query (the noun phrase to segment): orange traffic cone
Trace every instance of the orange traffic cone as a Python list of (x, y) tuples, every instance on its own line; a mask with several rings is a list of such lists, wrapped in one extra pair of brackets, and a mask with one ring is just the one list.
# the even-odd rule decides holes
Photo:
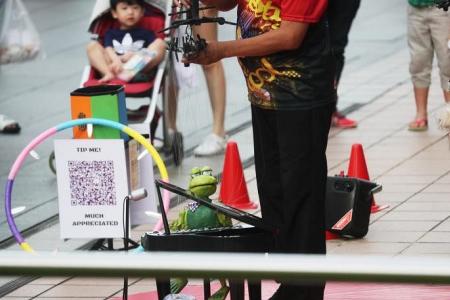
[(244, 176), (240, 157), (237, 145), (235, 141), (229, 141), (226, 148), (223, 172), (222, 173), (222, 179), (220, 191), (219, 200), (226, 205), (240, 209), (252, 209), (257, 208), (257, 204), (250, 201)]
[[(350, 160), (347, 173), (347, 176), (352, 177), (358, 178), (366, 180), (370, 180), (366, 163), (364, 154), (363, 149), (361, 144), (353, 144), (351, 149)], [(389, 207), (388, 205), (380, 206), (376, 204), (373, 196), (372, 195), (371, 213), (375, 213), (380, 211)]]

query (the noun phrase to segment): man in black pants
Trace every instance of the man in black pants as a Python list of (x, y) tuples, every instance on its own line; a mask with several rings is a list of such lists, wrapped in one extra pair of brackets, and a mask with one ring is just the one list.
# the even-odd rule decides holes
[[(345, 61), (345, 54), (344, 56), (345, 49), (348, 43), (348, 35), (352, 24), (360, 5), (360, 0), (329, 0), (328, 9), (328, 15), (331, 39), (331, 43), (336, 62), (336, 86), (338, 86)], [(333, 114), (332, 125), (336, 127), (345, 128), (353, 128), (357, 126), (357, 122), (353, 120), (346, 118), (343, 114), (338, 111), (336, 107)]]
[[(324, 16), (327, 0), (202, 0), (206, 4), (214, 5), (221, 10), (228, 10), (237, 6), (238, 17), (237, 40), (229, 41), (208, 41), (206, 49), (194, 57), (185, 57), (184, 62), (206, 64), (228, 57), (238, 57), (247, 84), (252, 113), (256, 175), (263, 221), (278, 229), (277, 253), (290, 253), (326, 254), (325, 233), (325, 202), (327, 167), (325, 154), (332, 112), (335, 106), (334, 72), (335, 68), (329, 42), (328, 25)], [(307, 284), (303, 285), (283, 282), (270, 300), (322, 300), (325, 283)], [(179, 0), (188, 5), (188, 0)]]

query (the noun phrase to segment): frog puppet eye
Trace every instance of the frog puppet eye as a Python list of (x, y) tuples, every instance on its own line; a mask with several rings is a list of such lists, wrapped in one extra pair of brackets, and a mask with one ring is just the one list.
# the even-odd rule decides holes
[(206, 166), (201, 169), (201, 174), (203, 175), (212, 176), (212, 169), (210, 167)]
[(191, 178), (193, 178), (198, 176), (202, 174), (202, 170), (200, 168), (196, 167), (194, 167), (191, 171)]
[(204, 170), (206, 171), (202, 171), (202, 175), (207, 175), (212, 176), (212, 170)]

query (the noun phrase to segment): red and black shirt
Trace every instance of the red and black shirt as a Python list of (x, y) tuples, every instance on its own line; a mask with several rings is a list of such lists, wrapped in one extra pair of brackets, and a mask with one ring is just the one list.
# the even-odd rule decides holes
[(264, 57), (243, 57), (238, 58), (246, 78), (250, 101), (255, 105), (263, 108), (284, 110), (307, 109), (318, 107), (335, 101), (334, 78), (334, 65), (330, 50), (327, 22), (323, 17), (327, 4), (327, 0), (238, 0), (238, 20), (237, 37), (243, 39), (253, 37), (279, 28), (283, 20), (288, 21), (310, 23), (307, 33), (300, 47), (294, 50), (278, 52)]

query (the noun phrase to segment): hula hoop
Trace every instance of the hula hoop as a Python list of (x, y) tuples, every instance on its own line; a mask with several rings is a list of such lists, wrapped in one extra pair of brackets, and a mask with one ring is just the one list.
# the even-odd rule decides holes
[[(154, 147), (140, 134), (136, 131), (120, 123), (109, 120), (94, 118), (88, 118), (84, 119), (79, 119), (61, 123), (54, 127), (50, 128), (43, 132), (31, 141), (22, 151), (16, 159), (12, 167), (8, 176), (5, 191), (5, 212), (10, 230), (16, 241), (25, 252), (35, 252), (32, 248), (21, 235), (15, 223), (11, 208), (11, 198), (14, 180), (19, 170), (26, 158), (32, 150), (46, 139), (60, 131), (77, 126), (91, 124), (114, 128), (125, 133), (144, 146), (149, 153), (151, 155), (157, 166), (162, 180), (167, 181), (169, 180), (167, 170), (163, 161)], [(164, 190), (164, 210), (167, 212), (169, 208), (170, 200), (170, 196), (169, 192)], [(162, 220), (161, 217), (153, 230), (159, 231), (162, 226)]]

